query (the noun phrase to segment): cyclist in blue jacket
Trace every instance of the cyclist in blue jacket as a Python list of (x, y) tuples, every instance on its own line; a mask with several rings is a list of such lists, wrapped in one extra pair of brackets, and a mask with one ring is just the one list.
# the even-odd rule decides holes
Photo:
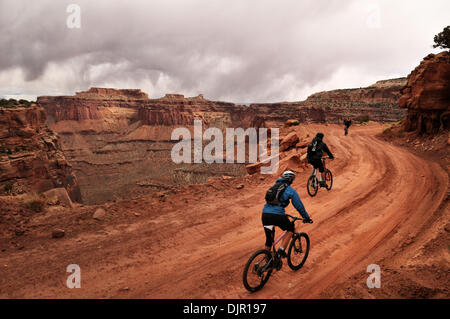
[(282, 177), (277, 180), (277, 183), (284, 182), (289, 185), (285, 188), (284, 193), (280, 196), (279, 201), (281, 205), (274, 205), (266, 203), (263, 209), (262, 216), (262, 223), (264, 227), (266, 238), (265, 248), (270, 251), (274, 240), (275, 230), (274, 226), (279, 226), (282, 230), (289, 231), (283, 239), (279, 249), (278, 250), (278, 254), (282, 257), (286, 257), (286, 253), (285, 250), (291, 238), (294, 231), (294, 223), (290, 221), (285, 212), (285, 208), (289, 205), (290, 199), (293, 205), (302, 217), (304, 223), (312, 223), (312, 220), (306, 211), (302, 202), (297, 192), (290, 186), (295, 178), (295, 173), (289, 170), (282, 173)]

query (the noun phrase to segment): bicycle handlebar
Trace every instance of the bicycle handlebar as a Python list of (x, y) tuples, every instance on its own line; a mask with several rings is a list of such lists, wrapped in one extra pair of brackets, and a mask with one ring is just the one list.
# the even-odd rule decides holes
[(296, 220), (301, 220), (305, 223), (312, 223), (312, 219), (308, 219), (308, 220), (304, 218), (296, 217), (292, 216), (288, 214), (285, 215), (290, 218), (291, 218), (293, 222), (298, 221)]
[(288, 214), (286, 214), (286, 216), (293, 219), (293, 221), (301, 220), (305, 220), (303, 219), (305, 218), (295, 217)]

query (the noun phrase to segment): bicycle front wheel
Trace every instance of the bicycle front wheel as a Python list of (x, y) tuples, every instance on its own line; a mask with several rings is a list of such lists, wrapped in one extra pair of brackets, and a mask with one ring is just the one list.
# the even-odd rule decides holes
[(326, 187), (328, 191), (331, 190), (333, 183), (333, 177), (331, 171), (327, 169), (325, 173), (325, 177), (327, 185), (327, 187)]
[(243, 282), (244, 286), (248, 291), (253, 292), (260, 290), (265, 284), (268, 280), (271, 274), (273, 269), (273, 265), (272, 254), (268, 250), (262, 249), (257, 251), (250, 257), (245, 266), (243, 274)]
[(309, 177), (307, 184), (307, 188), (308, 194), (312, 197), (314, 197), (317, 193), (319, 187), (317, 178), (313, 175)]
[(304, 264), (308, 256), (310, 247), (310, 241), (308, 235), (305, 233), (299, 233), (294, 235), (289, 247), (288, 252), (287, 260), (289, 267), (293, 270), (297, 270), (301, 268)]

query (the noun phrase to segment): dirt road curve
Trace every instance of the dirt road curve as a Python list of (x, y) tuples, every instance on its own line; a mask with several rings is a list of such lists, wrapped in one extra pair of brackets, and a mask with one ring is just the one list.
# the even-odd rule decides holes
[[(25, 297), (88, 298), (247, 298), (440, 297), (449, 298), (448, 251), (448, 207), (447, 203), (448, 175), (438, 164), (427, 161), (374, 137), (381, 132), (381, 126), (376, 124), (363, 127), (352, 127), (349, 136), (344, 137), (342, 126), (308, 126), (311, 131), (324, 130), (326, 141), (336, 156), (336, 160), (328, 164), (335, 177), (333, 188), (330, 192), (322, 188), (314, 199), (306, 193), (306, 179), (310, 173), (309, 169), (300, 174), (292, 186), (297, 189), (306, 208), (315, 224), (299, 226), (311, 237), (311, 252), (305, 266), (295, 273), (285, 265), (282, 270), (274, 274), (262, 290), (253, 294), (247, 293), (242, 284), (242, 269), (249, 256), (264, 244), (264, 233), (259, 219), (264, 200), (264, 193), (275, 178), (267, 177), (262, 181), (256, 176), (241, 182), (246, 186), (239, 190), (234, 187), (241, 181), (233, 181), (229, 187), (194, 187), (187, 193), (170, 194), (163, 202), (145, 198), (123, 202), (107, 207), (111, 217), (101, 223), (86, 217), (87, 208), (54, 217), (52, 225), (39, 224), (24, 238), (24, 249), (0, 253), (0, 297), (7, 298)], [(369, 290), (366, 285), (366, 269), (369, 264), (379, 264), (382, 272), (382, 288)], [(66, 267), (70, 264), (77, 264), (81, 267), (82, 289), (67, 289), (66, 284)], [(59, 241), (48, 237), (51, 227), (63, 227), (68, 234)], [(296, 214), (291, 206), (287, 211)]]

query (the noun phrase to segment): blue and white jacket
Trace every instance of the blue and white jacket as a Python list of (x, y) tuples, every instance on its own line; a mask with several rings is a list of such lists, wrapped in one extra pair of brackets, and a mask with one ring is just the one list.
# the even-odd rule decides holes
[[(285, 209), (289, 204), (291, 199), (293, 205), (299, 213), (305, 220), (310, 218), (304, 207), (304, 206), (297, 192), (289, 185), (285, 190), (280, 199), (282, 206), (275, 205), (265, 204), (263, 209), (263, 213), (268, 213), (272, 214), (285, 215)], [(278, 178), (277, 182), (285, 180), (282, 178)]]

